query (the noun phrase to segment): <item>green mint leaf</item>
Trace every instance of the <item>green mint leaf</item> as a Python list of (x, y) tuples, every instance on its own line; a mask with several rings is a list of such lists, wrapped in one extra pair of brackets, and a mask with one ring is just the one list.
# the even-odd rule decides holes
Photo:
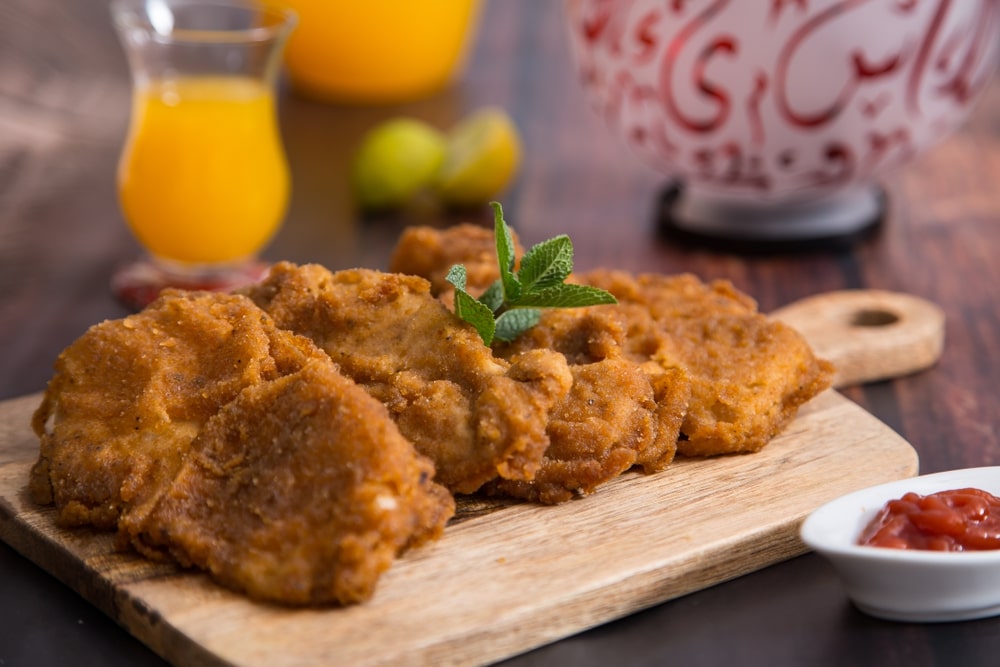
[(513, 240), (509, 229), (504, 219), (501, 205), (497, 202), (490, 202), (494, 209), (494, 230), (497, 256), (505, 301), (513, 301), (521, 296), (521, 285), (518, 278), (513, 271), (515, 260), (515, 253)]
[(499, 311), (504, 305), (502, 282), (498, 279), (481, 295), (478, 300), (487, 306), (495, 313)]
[(515, 303), (518, 308), (528, 307), (543, 308), (572, 308), (617, 303), (616, 297), (602, 289), (590, 286), (571, 284), (559, 284), (552, 287), (525, 294)]
[(446, 280), (454, 286), (458, 290), (465, 291), (467, 284), (467, 271), (465, 265), (458, 264), (451, 267), (446, 275)]
[(528, 292), (541, 290), (561, 284), (572, 273), (573, 263), (573, 245), (568, 235), (561, 235), (533, 246), (522, 258), (518, 276), (522, 286), (522, 295)]
[(490, 202), (494, 209), (494, 226), (496, 250), (500, 276), (477, 300), (467, 292), (467, 269), (462, 265), (453, 265), (445, 278), (455, 287), (454, 310), (456, 315), (474, 326), (488, 347), (494, 340), (511, 341), (539, 322), (542, 308), (566, 308), (618, 303), (613, 295), (596, 287), (563, 283), (573, 270), (573, 246), (568, 236), (561, 235), (535, 245), (522, 257), (521, 268), (515, 274), (514, 267), (516, 260), (512, 234), (504, 219), (501, 205), (497, 202)]
[(463, 290), (456, 289), (455, 300), (455, 313), (463, 320), (473, 325), (479, 334), (485, 345), (490, 346), (495, 335), (496, 327), (493, 311)]
[(495, 325), (495, 338), (502, 341), (512, 341), (524, 332), (537, 324), (541, 315), (540, 309), (532, 308), (517, 308), (505, 312), (497, 317)]
[(496, 327), (493, 312), (489, 307), (474, 298), (465, 291), (467, 283), (467, 271), (464, 265), (453, 265), (446, 275), (446, 280), (455, 287), (454, 304), (455, 314), (463, 320), (473, 325), (486, 345), (489, 346), (493, 340)]

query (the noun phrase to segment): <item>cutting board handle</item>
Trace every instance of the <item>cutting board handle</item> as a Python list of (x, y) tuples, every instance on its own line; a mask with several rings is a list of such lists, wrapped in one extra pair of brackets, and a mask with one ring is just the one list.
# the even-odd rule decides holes
[(771, 316), (792, 326), (802, 333), (818, 356), (830, 360), (837, 367), (833, 386), (841, 387), (903, 376), (930, 367), (937, 362), (943, 350), (945, 321), (944, 313), (938, 306), (924, 299), (903, 293), (875, 290), (847, 290), (821, 294), (798, 301), (774, 311)]

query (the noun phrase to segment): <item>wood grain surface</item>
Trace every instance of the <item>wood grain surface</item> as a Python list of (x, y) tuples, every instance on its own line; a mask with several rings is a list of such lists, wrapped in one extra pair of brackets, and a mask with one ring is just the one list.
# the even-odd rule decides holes
[(804, 552), (796, 531), (803, 518), (820, 504), (858, 488), (915, 475), (918, 463), (914, 449), (879, 421), (831, 389), (807, 405), (787, 430), (761, 451), (751, 455), (679, 460), (657, 475), (627, 474), (585, 498), (551, 507), (529, 503), (501, 504), (486, 513), (472, 501), (475, 517), (462, 520), (462, 509), (439, 542), (407, 553), (381, 578), (375, 597), (365, 604), (327, 610), (292, 610), (257, 604), (213, 585), (204, 575), (180, 571), (115, 549), (113, 536), (88, 530), (61, 530), (53, 525), (54, 510), (36, 506), (27, 498), (26, 479), (37, 452), (37, 439), (27, 426), (39, 399), (36, 395), (0, 404), (0, 538), (94, 603), (172, 664), (179, 666), (220, 665), (291, 667), (330, 665), (477, 665), (492, 662), (662, 602), (737, 577)]
[(814, 295), (771, 312), (771, 316), (796, 328), (808, 341), (816, 354), (835, 362), (834, 387), (842, 387), (900, 377), (925, 370), (938, 362), (944, 348), (945, 316), (941, 308), (926, 300), (912, 295), (881, 290), (845, 290)]

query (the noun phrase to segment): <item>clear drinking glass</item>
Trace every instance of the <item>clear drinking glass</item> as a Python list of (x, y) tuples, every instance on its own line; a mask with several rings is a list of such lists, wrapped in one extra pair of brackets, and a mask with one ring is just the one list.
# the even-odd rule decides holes
[(133, 81), (133, 106), (129, 131), (118, 169), (118, 191), (122, 211), (131, 230), (149, 256), (120, 269), (111, 280), (114, 293), (131, 307), (142, 307), (168, 285), (190, 289), (231, 289), (259, 279), (266, 268), (256, 257), (280, 226), (285, 214), (290, 188), (288, 167), (278, 128), (274, 89), (284, 44), (296, 21), (294, 13), (260, 5), (219, 0), (113, 0), (110, 6), (114, 23), (127, 55)]

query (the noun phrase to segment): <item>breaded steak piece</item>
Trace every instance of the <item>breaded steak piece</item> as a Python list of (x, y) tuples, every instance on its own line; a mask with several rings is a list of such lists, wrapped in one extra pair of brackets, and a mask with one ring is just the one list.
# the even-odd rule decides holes
[(372, 597), (379, 577), (403, 550), (439, 536), (455, 507), (450, 493), (432, 481), (433, 467), (399, 432), (383, 405), (325, 361), (312, 360), (300, 371), (265, 384), (248, 387), (207, 422), (193, 442), (187, 459), (170, 486), (143, 517), (123, 517), (123, 525), (134, 542), (146, 551), (163, 549), (184, 565), (207, 569), (217, 581), (257, 599), (295, 605), (362, 602)]
[(625, 354), (641, 364), (652, 362), (664, 369), (683, 368), (691, 380), (691, 399), (682, 424), (678, 453), (693, 456), (754, 452), (764, 446), (793, 418), (802, 404), (831, 385), (833, 366), (827, 361), (817, 358), (803, 337), (795, 330), (758, 312), (755, 302), (725, 281), (705, 283), (690, 275), (666, 276), (651, 274), (634, 275), (613, 271), (597, 271), (577, 276), (581, 282), (606, 289), (620, 299), (617, 308), (628, 318)]
[(351, 602), (369, 598), (378, 577), (402, 549), (437, 536), (454, 511), (454, 501), (447, 490), (433, 482), (433, 467), (399, 433), (381, 404), (337, 371), (331, 359), (308, 339), (276, 327), (272, 319), (244, 296), (168, 291), (139, 314), (95, 325), (63, 352), (32, 424), (40, 439), (40, 455), (28, 482), (34, 501), (57, 506), (59, 525), (117, 529), (121, 539), (149, 557), (172, 556), (182, 564), (206, 568), (219, 582), (262, 599), (288, 604)]
[[(449, 269), (456, 264), (464, 264), (467, 274), (467, 291), (478, 296), (500, 277), (493, 229), (466, 223), (442, 229), (425, 226), (408, 227), (401, 234), (389, 263), (389, 271), (422, 277), (430, 281), (432, 294), (448, 300), (453, 291), (453, 286), (445, 280)], [(518, 258), (524, 253), (515, 232), (510, 230), (515, 246), (515, 254)]]
[(551, 410), (569, 391), (573, 379), (563, 356), (542, 349), (509, 362), (494, 356), (473, 327), (458, 318), (431, 295), (429, 283), (424, 278), (362, 269), (331, 272), (318, 265), (298, 266), (285, 262), (273, 266), (267, 280), (244, 291), (280, 325), (311, 339), (333, 359), (340, 369), (384, 404), (406, 438), (434, 462), (437, 480), (454, 492), (471, 493), (495, 477), (524, 480), (534, 477), (549, 442), (545, 429)]
[[(757, 451), (762, 447), (794, 417), (800, 405), (831, 385), (832, 365), (816, 357), (802, 336), (791, 328), (758, 312), (756, 302), (727, 281), (703, 282), (692, 275), (631, 274), (623, 271), (598, 270), (571, 276), (570, 281), (601, 287), (615, 295), (619, 304), (545, 313), (539, 325), (522, 335), (512, 346), (496, 345), (501, 356), (509, 357), (517, 350), (548, 348), (564, 352), (571, 363), (586, 362), (575, 349), (594, 352), (592, 359), (620, 355), (639, 365), (651, 379), (666, 373), (672, 380), (660, 377), (661, 390), (669, 381), (679, 383), (673, 396), (684, 396), (683, 384), (689, 383), (690, 401), (685, 404), (677, 453), (697, 456)], [(428, 277), (443, 276), (452, 263), (486, 263), (485, 249), (493, 236), (483, 229), (475, 233), (478, 252), (466, 240), (445, 261), (442, 252), (425, 254), (420, 262), (398, 266)], [(449, 232), (422, 228), (398, 255), (413, 255), (416, 248), (444, 247)], [(588, 326), (582, 322), (597, 317), (604, 318), (601, 327)]]
[(622, 356), (625, 334), (624, 323), (615, 310), (602, 307), (545, 311), (538, 325), (511, 342), (497, 345), (498, 355), (514, 358), (533, 349), (552, 349), (567, 357), (573, 377), (573, 386), (568, 396), (558, 405), (546, 427), (551, 442), (535, 479), (530, 481), (495, 480), (488, 487), (489, 493), (511, 496), (546, 503), (557, 503), (594, 492), (597, 487), (636, 465), (648, 472), (660, 471), (672, 461), (676, 452), (679, 428), (687, 406), (691, 387), (683, 371), (657, 368), (655, 374), (649, 374), (638, 364)]
[(676, 450), (678, 428), (686, 399), (685, 382), (653, 382), (633, 362), (618, 358), (571, 366), (573, 385), (569, 395), (557, 407), (546, 427), (551, 443), (545, 454), (541, 467), (533, 480), (523, 481), (496, 479), (488, 487), (488, 492), (550, 504), (564, 502), (593, 492), (600, 486), (636, 465), (641, 465), (648, 472), (662, 470), (672, 461)]
[(33, 418), (33, 427), (40, 440), (40, 456), (32, 472), (30, 488), (36, 502), (56, 504), (59, 524), (66, 526), (90, 524), (106, 529), (114, 528), (125, 506), (140, 504), (158, 486), (170, 482), (191, 442), (205, 422), (246, 387), (258, 385), (299, 369), (307, 359), (321, 355), (310, 342), (278, 329), (271, 319), (247, 298), (239, 296), (168, 291), (141, 313), (96, 324), (60, 354), (42, 401)]

